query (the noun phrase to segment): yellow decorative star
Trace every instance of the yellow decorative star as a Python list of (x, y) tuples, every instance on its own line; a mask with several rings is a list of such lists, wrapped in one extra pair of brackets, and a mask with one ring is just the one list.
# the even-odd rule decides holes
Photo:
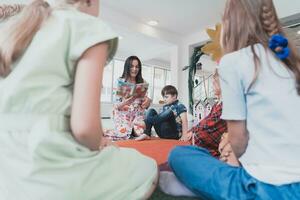
[(201, 51), (205, 53), (206, 54), (210, 55), (212, 58), (212, 60), (217, 61), (221, 58), (222, 54), (220, 42), (221, 26), (221, 24), (218, 24), (214, 27), (217, 29), (207, 29), (206, 31), (209, 36), (211, 40), (211, 42), (210, 42), (201, 48)]

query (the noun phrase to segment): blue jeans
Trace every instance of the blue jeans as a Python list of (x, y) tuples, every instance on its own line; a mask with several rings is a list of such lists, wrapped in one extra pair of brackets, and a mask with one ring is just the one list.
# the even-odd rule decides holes
[(209, 152), (206, 149), (192, 146), (178, 146), (172, 150), (169, 156), (169, 164), (172, 169), (179, 180), (202, 199), (225, 200), (300, 200), (300, 183), (296, 183), (277, 186), (264, 183), (252, 177), (245, 171), (243, 167), (233, 167), (211, 156)]
[(158, 114), (155, 109), (149, 109), (146, 114), (145, 122), (146, 126), (146, 128), (144, 131), (144, 133), (150, 136), (151, 134), (151, 129), (154, 125), (154, 128), (157, 134), (160, 138), (169, 139), (179, 139), (179, 133), (177, 129), (177, 126), (174, 114), (172, 110), (167, 110)]

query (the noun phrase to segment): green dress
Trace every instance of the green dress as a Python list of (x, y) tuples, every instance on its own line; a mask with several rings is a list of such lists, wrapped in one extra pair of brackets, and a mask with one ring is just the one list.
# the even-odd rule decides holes
[(133, 149), (108, 147), (101, 151), (92, 151), (76, 142), (70, 130), (70, 114), (76, 62), (85, 50), (100, 42), (107, 41), (110, 45), (110, 58), (114, 55), (117, 43), (116, 36), (107, 25), (98, 19), (80, 12), (74, 9), (66, 9), (62, 10), (55, 10), (35, 36), (29, 46), (19, 60), (15, 62), (11, 73), (5, 78), (0, 78), (0, 200), (120, 200), (126, 199), (130, 200), (141, 199), (148, 192), (157, 173), (157, 167), (155, 161), (150, 158), (144, 156)]

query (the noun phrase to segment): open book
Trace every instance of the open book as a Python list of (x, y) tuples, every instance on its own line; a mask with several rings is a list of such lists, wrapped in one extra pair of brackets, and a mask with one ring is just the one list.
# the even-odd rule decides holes
[(145, 96), (147, 92), (149, 85), (148, 83), (144, 83), (134, 84), (129, 82), (125, 82), (125, 81), (119, 79), (117, 84), (117, 88), (116, 95), (121, 96), (124, 98), (128, 98), (133, 96), (137, 98), (141, 98)]

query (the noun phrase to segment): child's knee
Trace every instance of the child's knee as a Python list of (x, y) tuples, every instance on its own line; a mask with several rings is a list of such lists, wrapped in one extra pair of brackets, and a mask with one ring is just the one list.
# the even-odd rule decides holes
[(170, 166), (174, 166), (178, 163), (180, 163), (182, 158), (184, 158), (184, 154), (187, 154), (185, 153), (186, 151), (186, 146), (176, 146), (176, 147), (172, 149), (169, 155), (168, 161)]
[(181, 163), (185, 160), (189, 159), (194, 156), (205, 156), (209, 155), (210, 157), (210, 154), (207, 149), (201, 147), (189, 146), (177, 146), (170, 152), (168, 161), (169, 161), (170, 166), (173, 165), (173, 166)]
[(156, 110), (152, 108), (150, 108), (149, 110), (148, 108), (147, 115), (152, 115), (150, 116), (157, 114)]

